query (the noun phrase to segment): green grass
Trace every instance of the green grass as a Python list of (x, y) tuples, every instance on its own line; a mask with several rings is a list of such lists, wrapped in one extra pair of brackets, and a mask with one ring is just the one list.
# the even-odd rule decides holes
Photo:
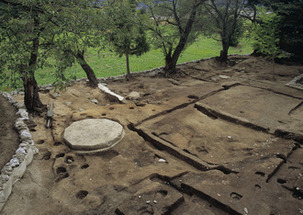
[[(102, 51), (98, 53), (98, 48), (90, 48), (86, 54), (86, 59), (95, 72), (98, 78), (103, 77), (115, 76), (124, 74), (126, 71), (126, 65), (124, 56), (120, 58), (116, 55), (108, 51)], [(179, 63), (211, 57), (214, 57), (219, 55), (221, 48), (221, 44), (215, 40), (208, 38), (202, 37), (186, 49), (182, 54), (178, 62)], [(139, 57), (133, 56), (130, 57), (130, 62), (131, 72), (137, 72), (152, 69), (164, 65), (164, 59), (163, 54), (161, 50), (152, 50)], [(39, 85), (49, 84), (54, 82), (54, 79), (50, 72), (54, 68), (46, 68), (36, 73), (36, 78)], [(231, 47), (228, 54), (246, 54), (252, 52), (252, 48), (250, 43), (248, 40), (242, 39), (238, 47)], [(81, 67), (77, 64), (67, 70), (65, 74), (67, 78), (73, 77), (78, 78), (85, 78), (86, 76), (84, 72)]]

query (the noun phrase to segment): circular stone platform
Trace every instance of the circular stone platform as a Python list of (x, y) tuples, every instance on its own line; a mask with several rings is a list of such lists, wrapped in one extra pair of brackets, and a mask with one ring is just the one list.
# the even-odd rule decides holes
[(87, 119), (75, 122), (65, 129), (64, 136), (64, 141), (74, 150), (79, 153), (93, 153), (108, 150), (116, 145), (123, 137), (124, 133), (123, 126), (116, 122), (111, 120), (105, 119)]

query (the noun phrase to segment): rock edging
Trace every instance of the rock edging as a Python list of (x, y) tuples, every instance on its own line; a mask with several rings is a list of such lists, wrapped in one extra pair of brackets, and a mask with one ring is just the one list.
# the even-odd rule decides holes
[(287, 86), (298, 89), (303, 90), (303, 85), (299, 83), (303, 78), (303, 74), (300, 75), (296, 77), (285, 85)]
[(10, 94), (5, 92), (0, 94), (9, 101), (11, 105), (15, 106), (18, 110), (17, 114), (21, 116), (15, 121), (15, 127), (19, 134), (20, 139), (20, 143), (19, 147), (11, 159), (2, 169), (0, 175), (0, 212), (1, 212), (12, 191), (13, 186), (24, 174), (27, 167), (33, 159), (34, 154), (38, 153), (38, 149), (35, 147), (33, 139), (28, 127), (25, 122), (29, 120), (29, 116), (23, 104), (16, 102)]

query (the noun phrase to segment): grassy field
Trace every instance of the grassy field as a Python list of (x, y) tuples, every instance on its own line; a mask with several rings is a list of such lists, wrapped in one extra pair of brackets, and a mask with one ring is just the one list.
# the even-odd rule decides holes
[[(104, 77), (115, 76), (123, 74), (126, 72), (126, 65), (124, 56), (120, 58), (116, 55), (108, 51), (102, 51), (98, 53), (98, 49), (90, 48), (86, 54), (86, 59), (95, 72), (97, 77)], [(183, 53), (181, 57), (178, 62), (179, 63), (211, 57), (218, 56), (222, 47), (220, 43), (209, 38), (201, 38), (186, 49)], [(131, 72), (137, 72), (147, 70), (164, 65), (164, 58), (161, 50), (152, 50), (139, 57), (131, 56), (130, 61)], [(36, 78), (39, 85), (49, 84), (54, 82), (54, 79), (50, 72), (54, 68), (46, 68), (36, 73)], [(242, 39), (242, 40), (237, 48), (231, 47), (228, 54), (246, 54), (252, 52), (252, 48), (248, 40)], [(79, 65), (75, 63), (75, 65), (67, 70), (65, 74), (67, 78), (75, 77), (76, 78), (82, 78), (86, 77), (85, 73)]]

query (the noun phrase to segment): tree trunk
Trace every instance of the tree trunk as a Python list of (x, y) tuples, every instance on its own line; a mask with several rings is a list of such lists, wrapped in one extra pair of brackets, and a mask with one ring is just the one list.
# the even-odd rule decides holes
[(34, 76), (33, 72), (32, 71), (28, 73), (26, 72), (23, 78), (24, 90), (24, 103), (28, 111), (33, 113), (34, 112), (39, 113), (45, 111), (47, 109), (45, 105), (43, 105), (39, 97), (38, 86), (38, 85)]
[(130, 67), (129, 58), (129, 54), (127, 53), (125, 53), (126, 61), (127, 72), (126, 76), (126, 80), (129, 80), (132, 76), (130, 72)]
[[(40, 42), (39, 34), (33, 39), (31, 55), (29, 63), (29, 70), (25, 72), (24, 68), (21, 68), (21, 73), (25, 75), (23, 76), (24, 94), (24, 103), (26, 107), (29, 112), (42, 112), (47, 110), (46, 106), (42, 104), (42, 103), (39, 97), (38, 86), (37, 82), (35, 78), (35, 67), (37, 66), (38, 54)], [(35, 29), (39, 29), (39, 21), (36, 14), (34, 18), (34, 25)]]
[(229, 46), (228, 42), (224, 39), (222, 39), (222, 46), (223, 48), (220, 53), (219, 61), (222, 62), (227, 62), (228, 58), (228, 52)]
[(175, 73), (176, 71), (176, 65), (179, 58), (186, 44), (190, 33), (194, 22), (195, 22), (196, 15), (198, 7), (202, 4), (202, 0), (200, 3), (193, 5), (189, 19), (184, 30), (181, 34), (181, 36), (179, 42), (174, 51), (172, 55), (171, 56), (171, 51), (166, 55), (165, 62), (165, 66), (164, 70), (169, 73)]
[(169, 54), (167, 54), (165, 58), (165, 66), (164, 70), (168, 73), (172, 74), (176, 72), (176, 66), (178, 58), (173, 59), (171, 55)]
[(95, 88), (98, 87), (98, 83), (99, 83), (92, 68), (91, 68), (85, 60), (84, 57), (84, 52), (80, 53), (79, 51), (76, 56), (77, 57), (77, 61), (78, 61), (82, 68), (85, 72), (89, 81), (89, 84), (90, 86)]

